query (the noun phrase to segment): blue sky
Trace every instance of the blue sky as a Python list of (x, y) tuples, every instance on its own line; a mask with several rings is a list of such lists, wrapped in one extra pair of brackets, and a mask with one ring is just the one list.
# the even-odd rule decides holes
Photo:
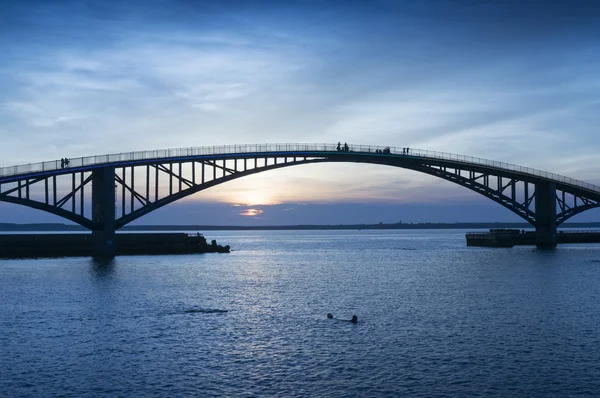
[[(465, 154), (529, 166), (600, 184), (596, 158), (600, 147), (600, 6), (597, 1), (450, 1), (118, 1), (0, 1), (0, 162), (2, 166), (60, 158), (156, 148), (271, 142), (337, 142), (419, 148)], [(325, 164), (285, 169), (253, 176), (207, 190), (182, 203), (175, 203), (145, 219), (154, 222), (185, 222), (194, 208), (193, 223), (254, 224), (301, 223), (310, 215), (321, 221), (336, 223), (340, 218), (349, 222), (443, 221), (518, 220), (511, 212), (465, 189), (413, 172), (380, 166)], [(19, 220), (47, 220), (45, 215), (29, 210)], [(256, 217), (239, 215), (262, 204)], [(12, 212), (15, 206), (1, 204), (2, 213)], [(595, 212), (574, 219), (596, 219)], [(337, 217), (331, 207), (347, 210)]]

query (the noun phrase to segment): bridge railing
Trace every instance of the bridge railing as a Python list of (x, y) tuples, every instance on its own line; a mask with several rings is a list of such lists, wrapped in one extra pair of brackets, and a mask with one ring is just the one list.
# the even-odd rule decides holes
[[(583, 188), (600, 193), (600, 187), (596, 185), (583, 181), (568, 177), (558, 174), (504, 162), (495, 161), (482, 158), (435, 151), (416, 149), (409, 148), (408, 155), (431, 159), (435, 159), (455, 161), (467, 164), (471, 164), (497, 168), (503, 170), (507, 170), (535, 176), (558, 182)], [(401, 154), (404, 152), (396, 150), (398, 148), (390, 148), (390, 152), (397, 154)]]
[[(74, 158), (69, 158), (69, 164), (65, 167), (60, 160), (5, 167), (0, 168), (0, 177), (56, 170), (66, 167), (71, 168), (136, 161), (170, 158), (178, 158), (207, 155), (258, 153), (305, 152), (338, 152), (338, 145), (324, 143), (310, 144), (285, 143), (281, 144), (253, 144), (214, 146), (179, 148), (129, 152)], [(536, 169), (482, 158), (435, 151), (407, 148), (359, 145), (349, 145), (348, 151), (355, 153), (376, 153), (406, 156), (455, 161), (467, 164), (479, 165), (531, 175), (587, 189), (596, 192), (600, 192), (600, 187), (583, 181)]]

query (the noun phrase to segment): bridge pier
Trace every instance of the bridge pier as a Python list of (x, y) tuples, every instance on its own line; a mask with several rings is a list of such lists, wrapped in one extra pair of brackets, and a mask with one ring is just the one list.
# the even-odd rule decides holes
[(536, 240), (536, 246), (539, 248), (554, 248), (557, 244), (556, 206), (556, 184), (548, 181), (540, 181), (535, 183), (535, 190)]
[(92, 232), (92, 255), (95, 257), (106, 257), (110, 258), (114, 257), (116, 252), (115, 233), (115, 167), (104, 167), (95, 170), (92, 182), (92, 220), (95, 226)]

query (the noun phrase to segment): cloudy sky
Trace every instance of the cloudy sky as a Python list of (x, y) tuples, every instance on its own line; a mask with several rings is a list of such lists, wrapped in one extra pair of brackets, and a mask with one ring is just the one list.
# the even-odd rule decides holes
[[(0, 0), (0, 166), (61, 158), (149, 149), (245, 143), (316, 142), (403, 146), (465, 154), (529, 166), (599, 184), (600, 114), (600, 3), (594, 0), (518, 0), (210, 1), (60, 1)], [(257, 224), (454, 221), (519, 221), (508, 210), (464, 188), (417, 173), (388, 167), (350, 164), (320, 164), (273, 171), (215, 187), (140, 219), (138, 223)], [(2, 222), (60, 220), (35, 211), (2, 203)], [(597, 220), (599, 212), (587, 212), (572, 220)]]

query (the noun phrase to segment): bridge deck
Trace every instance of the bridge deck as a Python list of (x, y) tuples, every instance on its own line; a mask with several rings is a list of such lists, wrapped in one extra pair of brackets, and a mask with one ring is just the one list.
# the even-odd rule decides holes
[[(206, 156), (224, 156), (230, 155), (233, 157), (270, 155), (275, 156), (315, 156), (331, 154), (340, 154), (336, 144), (307, 144), (285, 143), (283, 144), (252, 144), (179, 148), (130, 152), (73, 158), (69, 158), (69, 165), (68, 169), (93, 168), (111, 164), (122, 165), (148, 162), (154, 160), (177, 159)], [(460, 164), (482, 166), (545, 179), (555, 182), (585, 189), (593, 192), (600, 193), (600, 187), (590, 183), (561, 175), (532, 168), (482, 158), (435, 151), (410, 148), (408, 155), (404, 152), (404, 148), (360, 145), (349, 145), (349, 152), (340, 152), (355, 155), (363, 154), (368, 155), (380, 154), (385, 150), (385, 155), (394, 156), (407, 156), (419, 158), (426, 160), (442, 160)], [(0, 183), (3, 178), (62, 170), (60, 159), (59, 160), (25, 164), (0, 168)]]

